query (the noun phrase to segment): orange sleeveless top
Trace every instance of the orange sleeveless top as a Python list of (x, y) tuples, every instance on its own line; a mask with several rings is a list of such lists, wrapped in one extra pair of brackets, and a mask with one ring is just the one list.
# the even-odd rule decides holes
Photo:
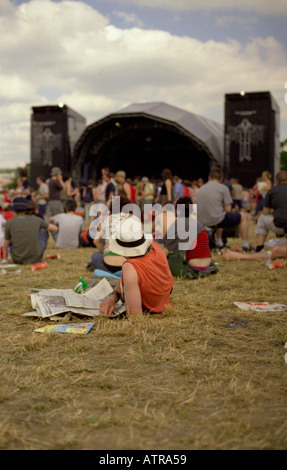
[(157, 313), (163, 312), (165, 305), (170, 304), (170, 296), (174, 281), (165, 255), (160, 247), (154, 240), (151, 245), (151, 249), (145, 256), (128, 259), (126, 262), (132, 263), (137, 273), (139, 286), (141, 293), (143, 309)]

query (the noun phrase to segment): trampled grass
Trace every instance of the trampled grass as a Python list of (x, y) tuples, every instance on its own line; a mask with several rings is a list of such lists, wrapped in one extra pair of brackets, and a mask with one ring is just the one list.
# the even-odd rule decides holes
[[(194, 281), (176, 280), (172, 297), (172, 305), (162, 315), (147, 315), (141, 318), (108, 319), (96, 317), (94, 328), (86, 335), (36, 333), (34, 329), (55, 322), (22, 317), (23, 313), (31, 311), (30, 288), (73, 288), (81, 277), (92, 279), (92, 273), (85, 268), (94, 249), (57, 250), (51, 238), (47, 253), (61, 252), (61, 259), (48, 261), (48, 269), (32, 272), (30, 266), (21, 266), (22, 273), (15, 274), (11, 268), (8, 274), (0, 274), (1, 299), (0, 303), (1, 353), (0, 370), (1, 379), (0, 398), (0, 448), (10, 450), (61, 450), (97, 449), (102, 450), (114, 450), (265, 449), (285, 449), (287, 444), (286, 384), (287, 368), (285, 361), (287, 334), (287, 312), (257, 312), (239, 310), (233, 301), (261, 301), (287, 303), (287, 269), (268, 270), (262, 261), (226, 262), (215, 252), (214, 257), (220, 264), (220, 273)], [(63, 323), (91, 320), (83, 317), (68, 315), (62, 318)], [(229, 243), (234, 247), (239, 245), (239, 240), (230, 239)]]

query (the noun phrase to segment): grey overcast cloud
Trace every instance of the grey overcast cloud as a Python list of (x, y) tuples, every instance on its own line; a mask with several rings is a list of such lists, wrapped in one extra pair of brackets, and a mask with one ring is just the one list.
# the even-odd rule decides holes
[(286, 31), (287, 9), (287, 0), (244, 0), (240, 2), (229, 0), (107, 0), (0, 0), (0, 42), (1, 110), (0, 168), (11, 168), (24, 165), (30, 161), (30, 121), (31, 107), (62, 102), (84, 116), (89, 124), (126, 105), (135, 102), (162, 101), (222, 123), (224, 119), (224, 93), (238, 92), (270, 91), (280, 107), (280, 141), (287, 139), (287, 35)]

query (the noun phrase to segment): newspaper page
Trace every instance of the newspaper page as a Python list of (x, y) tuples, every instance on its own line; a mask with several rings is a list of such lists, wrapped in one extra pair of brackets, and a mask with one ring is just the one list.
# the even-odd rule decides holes
[[(102, 279), (98, 284), (82, 294), (77, 293), (70, 289), (33, 289), (31, 296), (30, 294), (32, 307), (37, 312), (29, 312), (23, 315), (26, 316), (38, 316), (44, 318), (50, 317), (69, 312), (92, 317), (100, 315), (99, 310), (99, 306), (103, 299), (109, 295), (114, 290), (106, 279)], [(125, 311), (125, 306), (121, 301), (116, 304), (114, 312), (112, 316), (116, 316)]]
[(283, 311), (287, 310), (287, 305), (277, 303), (271, 304), (267, 302), (234, 302), (234, 304), (238, 307), (243, 310), (266, 311)]

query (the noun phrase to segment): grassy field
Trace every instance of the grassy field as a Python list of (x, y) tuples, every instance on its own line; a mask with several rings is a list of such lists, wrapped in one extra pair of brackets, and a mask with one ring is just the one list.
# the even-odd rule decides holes
[[(220, 272), (214, 276), (192, 281), (176, 280), (171, 305), (162, 315), (147, 315), (138, 319), (112, 319), (96, 317), (92, 330), (86, 335), (36, 333), (35, 329), (54, 322), (23, 317), (23, 313), (31, 311), (30, 288), (74, 288), (81, 275), (87, 280), (92, 278), (92, 273), (85, 268), (94, 249), (58, 250), (50, 237), (47, 253), (61, 253), (61, 260), (50, 260), (46, 270), (31, 272), (30, 266), (21, 266), (22, 273), (0, 274), (1, 297), (0, 302), (1, 337), (0, 342), (1, 359), (0, 418), (0, 449), (4, 450), (123, 450), (286, 449), (287, 443), (287, 365), (285, 361), (287, 334), (286, 312), (267, 313), (239, 310), (233, 301), (261, 301), (287, 303), (287, 268), (269, 271), (262, 261), (226, 262), (215, 252), (214, 257), (220, 264)], [(63, 318), (63, 323), (83, 321), (83, 317), (68, 315)], [(229, 239), (229, 243), (234, 247), (240, 245), (238, 240)]]

